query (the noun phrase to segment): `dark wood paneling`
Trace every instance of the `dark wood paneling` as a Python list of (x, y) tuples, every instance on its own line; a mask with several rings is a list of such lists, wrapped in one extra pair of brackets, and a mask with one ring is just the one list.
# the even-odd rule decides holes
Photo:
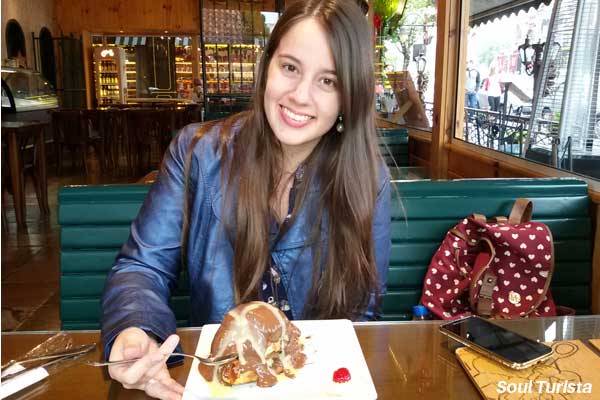
[[(118, 33), (122, 30), (126, 33), (162, 33), (166, 30), (170, 33), (199, 33), (199, 0), (106, 0), (102, 1), (60, 0), (55, 0), (56, 19), (59, 27), (65, 34), (72, 33), (79, 34), (83, 31), (89, 31), (93, 33)], [(205, 8), (251, 9), (266, 11), (275, 11), (276, 0), (256, 1), (230, 1), (205, 1)]]
[(428, 167), (430, 164), (429, 160), (430, 158), (430, 150), (431, 146), (429, 142), (422, 141), (415, 138), (411, 136), (409, 143), (409, 164), (412, 166), (419, 166)]
[(130, 0), (126, 1), (118, 0), (91, 1), (69, 0), (55, 0), (55, 7), (57, 20), (59, 27), (65, 34), (72, 33), (80, 33), (85, 30), (101, 33), (116, 33), (120, 31), (131, 32), (149, 32), (164, 33), (164, 31), (195, 33), (199, 32), (199, 22), (198, 1), (182, 0), (164, 0), (160, 1), (148, 0)]
[(497, 169), (495, 165), (485, 160), (469, 158), (451, 151), (448, 152), (448, 173), (458, 177), (469, 178), (476, 178), (497, 177)]

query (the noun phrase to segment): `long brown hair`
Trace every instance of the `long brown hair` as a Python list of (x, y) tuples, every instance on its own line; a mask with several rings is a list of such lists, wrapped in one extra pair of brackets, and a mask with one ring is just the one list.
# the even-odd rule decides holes
[[(354, 0), (308, 0), (291, 3), (277, 22), (262, 55), (255, 80), (255, 92), (250, 111), (226, 119), (220, 128), (223, 159), (224, 209), (232, 211), (226, 225), (234, 248), (233, 264), (235, 300), (239, 303), (257, 299), (262, 278), (269, 261), (269, 222), (273, 215), (270, 205), (282, 175), (282, 150), (265, 117), (264, 98), (269, 64), (283, 36), (299, 21), (313, 16), (326, 31), (335, 63), (344, 129), (340, 134), (333, 127), (323, 137), (305, 162), (305, 178), (298, 188), (292, 220), (301, 209), (311, 181), (318, 182), (320, 193), (314, 214), (310, 243), (313, 249), (313, 285), (302, 317), (309, 318), (355, 318), (365, 311), (372, 295), (378, 296), (379, 288), (373, 246), (372, 224), (378, 186), (378, 169), (381, 162), (376, 140), (374, 121), (374, 87), (372, 33), (364, 16)], [(319, 238), (326, 225), (328, 239), (326, 248), (321, 249)], [(229, 132), (233, 123), (243, 124), (238, 134), (230, 138)], [(191, 143), (192, 148), (202, 134), (212, 127), (213, 123), (202, 128)], [(233, 139), (233, 153), (227, 150), (229, 139)], [(185, 217), (184, 233), (189, 222)], [(324, 218), (329, 223), (320, 224)]]

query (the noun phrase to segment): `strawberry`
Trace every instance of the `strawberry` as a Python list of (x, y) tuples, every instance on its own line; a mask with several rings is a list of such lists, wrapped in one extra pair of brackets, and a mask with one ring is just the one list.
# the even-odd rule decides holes
[(343, 367), (336, 370), (333, 374), (333, 381), (337, 383), (344, 383), (350, 381), (351, 377), (350, 373), (348, 369)]

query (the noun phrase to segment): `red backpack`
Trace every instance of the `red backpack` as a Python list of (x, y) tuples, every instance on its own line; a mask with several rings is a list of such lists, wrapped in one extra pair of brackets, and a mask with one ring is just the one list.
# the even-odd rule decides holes
[(466, 218), (449, 231), (432, 259), (424, 281), (421, 303), (440, 319), (455, 319), (474, 314), (486, 317), (505, 318), (537, 316), (556, 316), (556, 308), (549, 289), (554, 267), (554, 251), (552, 234), (545, 224), (531, 221), (532, 202), (521, 198), (516, 200), (509, 217), (496, 217), (493, 222), (487, 222), (485, 215), (475, 214)]

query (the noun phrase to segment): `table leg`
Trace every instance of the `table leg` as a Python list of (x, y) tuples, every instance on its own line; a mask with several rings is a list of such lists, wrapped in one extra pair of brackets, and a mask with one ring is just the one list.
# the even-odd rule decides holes
[(11, 131), (8, 135), (8, 151), (11, 177), (11, 182), (13, 193), (14, 204), (17, 227), (20, 230), (26, 230), (26, 215), (25, 196), (22, 178), (21, 169), (20, 150), (17, 141), (16, 133)]
[(37, 166), (38, 170), (39, 182), (38, 184), (41, 195), (41, 209), (42, 213), (47, 214), (49, 213), (48, 197), (47, 182), (47, 165), (45, 147), (45, 142), (44, 127), (41, 127), (38, 132), (36, 136), (36, 146), (38, 154)]

